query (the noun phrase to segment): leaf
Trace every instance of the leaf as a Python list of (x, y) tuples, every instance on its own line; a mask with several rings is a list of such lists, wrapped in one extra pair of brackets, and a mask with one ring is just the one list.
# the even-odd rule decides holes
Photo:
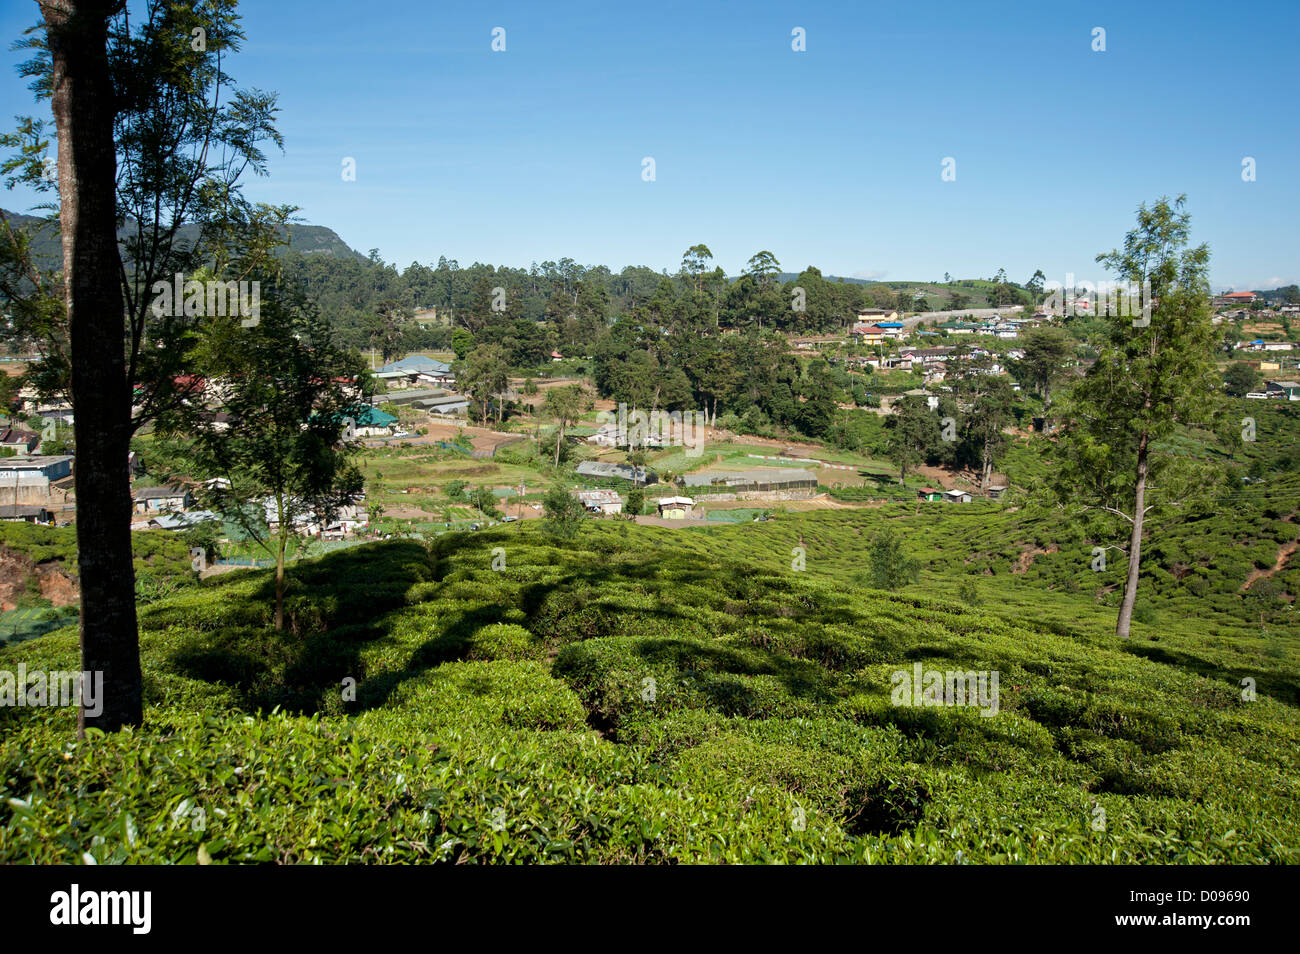
[(205, 843), (200, 845), (197, 854), (197, 863), (200, 865), (208, 865), (212, 864), (212, 858)]

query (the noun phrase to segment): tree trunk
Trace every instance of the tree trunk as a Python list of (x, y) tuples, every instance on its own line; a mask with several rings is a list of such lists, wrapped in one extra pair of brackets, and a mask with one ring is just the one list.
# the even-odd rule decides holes
[(275, 602), (274, 625), (277, 631), (283, 631), (284, 621), (285, 563), (287, 544), (287, 538), (283, 530), (284, 524), (282, 522), (277, 546), (275, 584)]
[(115, 111), (107, 58), (107, 25), (115, 3), (106, 0), (51, 0), (41, 3), (52, 60), (52, 108), (57, 127), (61, 229), (71, 360), (71, 395), (75, 417), (78, 566), (81, 597), (80, 638), (83, 671), (103, 674), (103, 710), (93, 717), (82, 707), (78, 719), (79, 736), (89, 727), (110, 731), (142, 723), (142, 694), (130, 529), (131, 497), (127, 467), (130, 429), (130, 393), (125, 371), (125, 324), (116, 233), (116, 161), (113, 131)]
[(560, 453), (560, 447), (563, 436), (564, 425), (563, 418), (561, 418), (559, 424), (556, 441), (554, 466), (558, 468)]
[(1117, 622), (1116, 634), (1122, 638), (1129, 638), (1131, 621), (1138, 586), (1145, 506), (1144, 502), (1148, 463), (1148, 437), (1144, 433), (1139, 441), (1137, 472), (1135, 488), (1135, 505), (1129, 549), (1129, 558), (1124, 595)]

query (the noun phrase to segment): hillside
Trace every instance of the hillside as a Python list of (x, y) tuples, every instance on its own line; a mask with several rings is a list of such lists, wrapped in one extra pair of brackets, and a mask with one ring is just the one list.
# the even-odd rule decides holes
[[(966, 605), (943, 592), (958, 581), (939, 566), (970, 556), (935, 554), (919, 584), (896, 594), (865, 588), (858, 577), (866, 539), (885, 523), (902, 524), (914, 553), (931, 534), (958, 549), (982, 531), (975, 507), (945, 525), (898, 509), (778, 516), (775, 521), (686, 532), (593, 521), (569, 544), (549, 539), (538, 524), (355, 547), (294, 567), (286, 633), (268, 629), (270, 579), (263, 571), (229, 575), (141, 610), (147, 728), (71, 744), (72, 710), (0, 709), (0, 860), (225, 861), (649, 861), (1086, 862), (1091, 863), (1294, 862), (1300, 838), (1296, 637), (1271, 640), (1188, 610), (1136, 626), (1132, 642), (1114, 640), (1112, 612), (1085, 595), (1046, 589), (1028, 574), (979, 574), (981, 605)], [(972, 707), (915, 707), (891, 702), (892, 675), (915, 667), (1000, 673), (1000, 707), (993, 718)], [(0, 652), (0, 665), (66, 669), (77, 666), (77, 634), (68, 629)], [(790, 548), (804, 541), (808, 571), (791, 571)], [(1242, 677), (1258, 679), (1258, 701), (1243, 700)], [(504, 548), (505, 569), (492, 570), (495, 547)]]
[[(348, 246), (332, 229), (324, 226), (296, 224), (289, 228), (290, 246), (277, 248), (277, 254), (282, 255), (290, 251), (320, 255), (349, 260), (367, 261), (366, 256)], [(40, 217), (1, 210), (14, 228), (34, 229), (33, 251), (38, 264), (43, 268), (61, 268), (62, 254), (58, 231), (48, 222)], [(178, 242), (185, 244), (192, 243), (198, 237), (198, 226), (187, 225), (178, 230)], [(130, 232), (124, 228), (119, 231), (119, 239), (125, 238)], [(285, 229), (278, 232), (283, 236)]]

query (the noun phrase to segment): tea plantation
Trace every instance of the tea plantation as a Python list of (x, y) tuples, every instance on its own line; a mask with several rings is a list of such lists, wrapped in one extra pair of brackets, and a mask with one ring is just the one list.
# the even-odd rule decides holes
[[(572, 541), (554, 541), (536, 524), (355, 547), (293, 566), (286, 632), (270, 629), (270, 578), (264, 570), (228, 574), (141, 608), (147, 710), (144, 729), (75, 741), (73, 709), (0, 708), (0, 861), (77, 863), (416, 862), (1288, 863), (1300, 860), (1300, 642), (1285, 621), (1259, 624), (1239, 590), (1250, 567), (1272, 562), (1295, 525), (1260, 509), (1232, 522), (1217, 513), (1153, 546), (1141, 618), (1128, 642), (1113, 637), (1113, 592), (1122, 569), (1090, 570), (1090, 541), (1049, 513), (938, 506), (782, 515), (763, 523), (674, 530), (590, 520)], [(927, 670), (997, 671), (1001, 690), (996, 715), (968, 706), (894, 705), (890, 675), (919, 663)], [(922, 566), (919, 582), (891, 594), (865, 585), (866, 542), (885, 525), (898, 529)], [(78, 669), (77, 634), (70, 627), (0, 651), (0, 669)], [(806, 551), (805, 570), (792, 569), (795, 546)], [(1278, 581), (1296, 593), (1295, 570)]]

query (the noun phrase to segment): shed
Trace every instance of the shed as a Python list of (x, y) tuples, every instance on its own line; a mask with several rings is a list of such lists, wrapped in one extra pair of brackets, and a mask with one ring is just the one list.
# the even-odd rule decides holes
[(689, 516), (696, 502), (692, 498), (675, 496), (657, 499), (656, 504), (660, 517), (668, 519), (684, 519)]

